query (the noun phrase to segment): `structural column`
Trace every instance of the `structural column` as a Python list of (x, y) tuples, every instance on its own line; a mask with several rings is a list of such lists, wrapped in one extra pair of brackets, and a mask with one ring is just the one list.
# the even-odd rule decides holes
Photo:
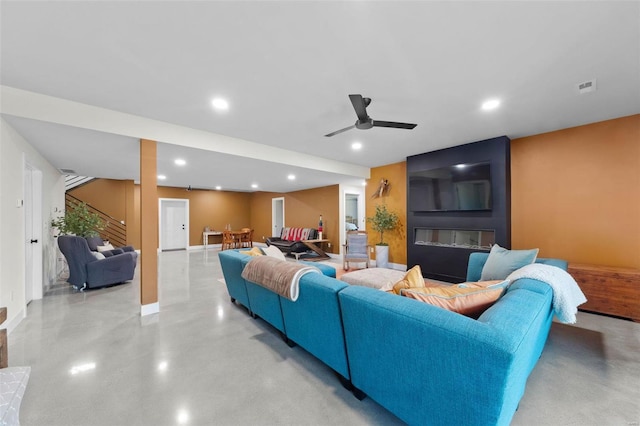
[(149, 140), (140, 139), (140, 225), (141, 247), (141, 259), (140, 263), (141, 271), (140, 285), (141, 303), (141, 315), (143, 316), (159, 312), (158, 293), (158, 257), (157, 253), (158, 245), (158, 207), (157, 184), (157, 142)]

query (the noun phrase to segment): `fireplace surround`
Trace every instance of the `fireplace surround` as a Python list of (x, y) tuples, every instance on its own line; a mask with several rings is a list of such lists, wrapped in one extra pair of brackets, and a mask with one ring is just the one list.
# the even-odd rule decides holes
[[(488, 252), (494, 243), (506, 248), (511, 248), (510, 189), (510, 139), (505, 136), (490, 139), (407, 157), (407, 266), (420, 265), (424, 277), (451, 282), (465, 282), (468, 258), (471, 252)], [(417, 176), (421, 179), (429, 178), (434, 175), (428, 171), (451, 170), (466, 164), (490, 164), (490, 177), (483, 176), (481, 180), (490, 186), (490, 207), (476, 210), (442, 210), (436, 211), (425, 208), (429, 203), (414, 197), (433, 197), (433, 185), (428, 182), (420, 182), (416, 185), (411, 185), (411, 179)], [(454, 175), (451, 184), (456, 189), (461, 186)], [(447, 180), (440, 177), (437, 184), (441, 186)], [(424, 192), (424, 188), (428, 188), (429, 193)]]

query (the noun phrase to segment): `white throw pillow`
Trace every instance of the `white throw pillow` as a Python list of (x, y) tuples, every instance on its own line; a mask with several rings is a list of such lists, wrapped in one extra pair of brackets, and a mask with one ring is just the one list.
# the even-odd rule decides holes
[(104, 245), (98, 245), (97, 247), (97, 251), (100, 252), (114, 250), (114, 248), (111, 244), (108, 244)]
[(268, 246), (266, 247), (262, 247), (262, 251), (263, 251), (265, 255), (276, 258), (283, 261), (287, 261), (283, 253), (277, 247), (273, 246)]
[(107, 258), (102, 253), (98, 252), (92, 252), (92, 254), (97, 260), (101, 260)]

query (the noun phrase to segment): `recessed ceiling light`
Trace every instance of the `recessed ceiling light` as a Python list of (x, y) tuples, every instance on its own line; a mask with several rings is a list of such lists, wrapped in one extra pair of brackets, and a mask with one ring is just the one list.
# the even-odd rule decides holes
[(158, 175), (157, 178), (159, 180), (165, 180), (166, 178), (166, 176), (164, 175)]
[(492, 110), (496, 108), (500, 105), (500, 100), (496, 99), (492, 99), (485, 101), (482, 105), (482, 109), (485, 110)]
[(221, 190), (222, 189), (221, 186), (216, 186), (215, 189), (217, 190)]
[(363, 146), (361, 142), (354, 142), (353, 144), (352, 142), (351, 148), (354, 150), (360, 150), (362, 147)]
[(186, 161), (183, 159), (182, 159), (179, 158), (174, 160), (174, 163), (179, 166), (183, 166), (186, 165)]
[(254, 189), (258, 188), (258, 185), (256, 184), (251, 184), (251, 188), (255, 188)]
[(228, 110), (229, 106), (228, 102), (225, 99), (221, 98), (214, 98), (212, 101), (212, 105), (216, 110), (220, 111), (224, 111)]
[(292, 174), (290, 174), (287, 176), (288, 180), (295, 180), (296, 178), (296, 176)]
[(465, 168), (467, 166), (464, 164), (458, 164), (454, 167), (461, 169)]

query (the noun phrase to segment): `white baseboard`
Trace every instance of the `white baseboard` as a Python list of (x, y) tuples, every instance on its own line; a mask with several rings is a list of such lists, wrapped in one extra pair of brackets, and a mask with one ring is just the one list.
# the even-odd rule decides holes
[(159, 306), (159, 302), (149, 304), (145, 305), (141, 305), (141, 316), (145, 316), (154, 314), (159, 312), (160, 311)]
[(26, 316), (26, 312), (24, 308), (20, 310), (20, 312), (8, 321), (4, 323), (3, 324), (2, 328), (6, 328), (7, 332), (7, 334), (11, 334), (11, 333), (19, 324)]

